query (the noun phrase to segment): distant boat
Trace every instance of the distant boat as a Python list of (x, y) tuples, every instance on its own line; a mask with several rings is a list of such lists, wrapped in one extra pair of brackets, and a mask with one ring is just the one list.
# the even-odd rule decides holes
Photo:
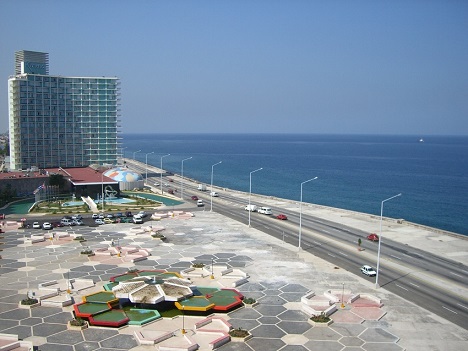
[(420, 138), (422, 139), (419, 139), (419, 142), (422, 143), (424, 142), (424, 139)]

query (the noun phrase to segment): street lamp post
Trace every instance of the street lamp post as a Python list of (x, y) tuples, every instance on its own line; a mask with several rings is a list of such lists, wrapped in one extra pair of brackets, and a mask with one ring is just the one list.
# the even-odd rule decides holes
[(146, 152), (145, 159), (145, 163), (146, 169), (145, 167), (146, 172), (145, 179), (145, 183), (147, 183), (148, 173), (148, 155), (153, 154), (154, 154), (154, 150), (153, 152), (147, 153)]
[(121, 158), (124, 159), (125, 158), (124, 154), (124, 150), (128, 148), (129, 147), (122, 147), (121, 150)]
[(400, 196), (403, 195), (400, 193), (384, 200), (381, 203), (380, 225), (379, 239), (378, 244), (378, 253), (377, 260), (376, 277), (375, 286), (376, 290), (379, 287), (378, 282), (379, 275), (380, 259), (381, 244), (382, 238), (382, 229), (383, 211), (383, 207), (385, 202)]
[(162, 183), (163, 177), (163, 158), (168, 156), (171, 154), (167, 154), (162, 156), (161, 155), (160, 162), (160, 184), (161, 196), (163, 193)]
[(103, 214), (104, 212), (104, 191), (103, 178), (104, 170), (101, 174), (101, 197), (102, 209)]
[(181, 162), (181, 179), (182, 177), (181, 182), (181, 200), (183, 200), (183, 189), (184, 173), (184, 161), (192, 159), (192, 157), (188, 157), (190, 158), (183, 159)]
[(303, 186), (304, 184), (317, 179), (319, 177), (315, 177), (313, 178), (308, 180), (301, 183), (300, 200), (300, 208), (299, 227), (299, 234), (298, 238), (299, 238), (298, 248), (301, 249), (301, 245), (302, 229), (302, 211), (303, 193)]
[(249, 195), (249, 201), (248, 214), (249, 212), (248, 224), (249, 228), (251, 225), (251, 199), (252, 181), (252, 174), (259, 171), (263, 169), (264, 168), (260, 168), (250, 172)]
[(133, 152), (133, 160), (135, 160), (135, 157), (136, 153), (140, 152), (143, 150), (140, 150)]
[(214, 167), (217, 165), (222, 163), (222, 161), (220, 161), (217, 163), (212, 165), (211, 178), (211, 182), (210, 197), (211, 195), (210, 201), (211, 199), (210, 208), (210, 212), (212, 212), (213, 198), (213, 181)]

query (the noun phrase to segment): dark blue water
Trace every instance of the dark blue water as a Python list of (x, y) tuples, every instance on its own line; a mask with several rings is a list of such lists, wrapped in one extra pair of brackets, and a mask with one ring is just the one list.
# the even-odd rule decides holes
[(384, 203), (384, 216), (405, 219), (409, 221), (468, 235), (468, 137), (450, 137), (432, 136), (424, 137), (424, 142), (419, 142), (420, 136), (323, 135), (221, 134), (123, 134), (125, 157), (132, 158), (136, 150), (143, 150), (135, 154), (137, 160), (145, 162), (146, 153), (155, 152), (148, 156), (148, 163), (159, 167), (163, 155), (172, 154), (163, 158), (163, 169), (181, 174), (182, 159), (193, 158), (184, 162), (184, 175), (210, 184), (212, 165), (222, 160), (222, 163), (214, 167), (214, 185), (248, 192), (250, 172), (262, 167), (263, 169), (252, 174), (252, 192), (296, 200), (300, 199), (301, 183), (317, 176), (318, 179), (303, 185), (303, 201), (329, 206), (380, 215), (381, 201), (399, 193), (404, 195)]

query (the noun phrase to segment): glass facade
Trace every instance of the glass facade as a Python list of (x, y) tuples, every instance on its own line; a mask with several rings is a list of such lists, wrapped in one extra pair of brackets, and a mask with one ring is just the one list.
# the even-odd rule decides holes
[(120, 96), (120, 82), (118, 78), (100, 77), (70, 77), (30, 74), (12, 76), (8, 81), (9, 99), (10, 168), (18, 170), (34, 167), (42, 168), (55, 167), (81, 167), (93, 164), (116, 164), (119, 146)]

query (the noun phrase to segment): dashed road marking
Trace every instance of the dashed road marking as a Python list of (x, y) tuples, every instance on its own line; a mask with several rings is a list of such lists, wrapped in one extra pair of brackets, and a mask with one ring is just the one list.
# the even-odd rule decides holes
[(348, 257), (348, 255), (342, 252), (338, 252), (342, 255)]
[(458, 313), (444, 306), (442, 306), (443, 308), (455, 314), (459, 314)]
[(456, 273), (450, 272), (449, 273), (451, 274), (459, 277), (463, 277), (462, 276)]
[(418, 288), (419, 288), (421, 287), (416, 284), (410, 282), (409, 284), (410, 284)]
[(468, 307), (461, 304), (457, 303), (457, 305), (463, 308), (468, 309)]
[(397, 256), (393, 255), (389, 255), (392, 257), (397, 258), (395, 259), (401, 260), (401, 258)]
[(404, 290), (409, 291), (409, 290), (397, 284), (395, 284), (396, 286)]
[(328, 253), (328, 255), (332, 257), (337, 257), (335, 255)]

